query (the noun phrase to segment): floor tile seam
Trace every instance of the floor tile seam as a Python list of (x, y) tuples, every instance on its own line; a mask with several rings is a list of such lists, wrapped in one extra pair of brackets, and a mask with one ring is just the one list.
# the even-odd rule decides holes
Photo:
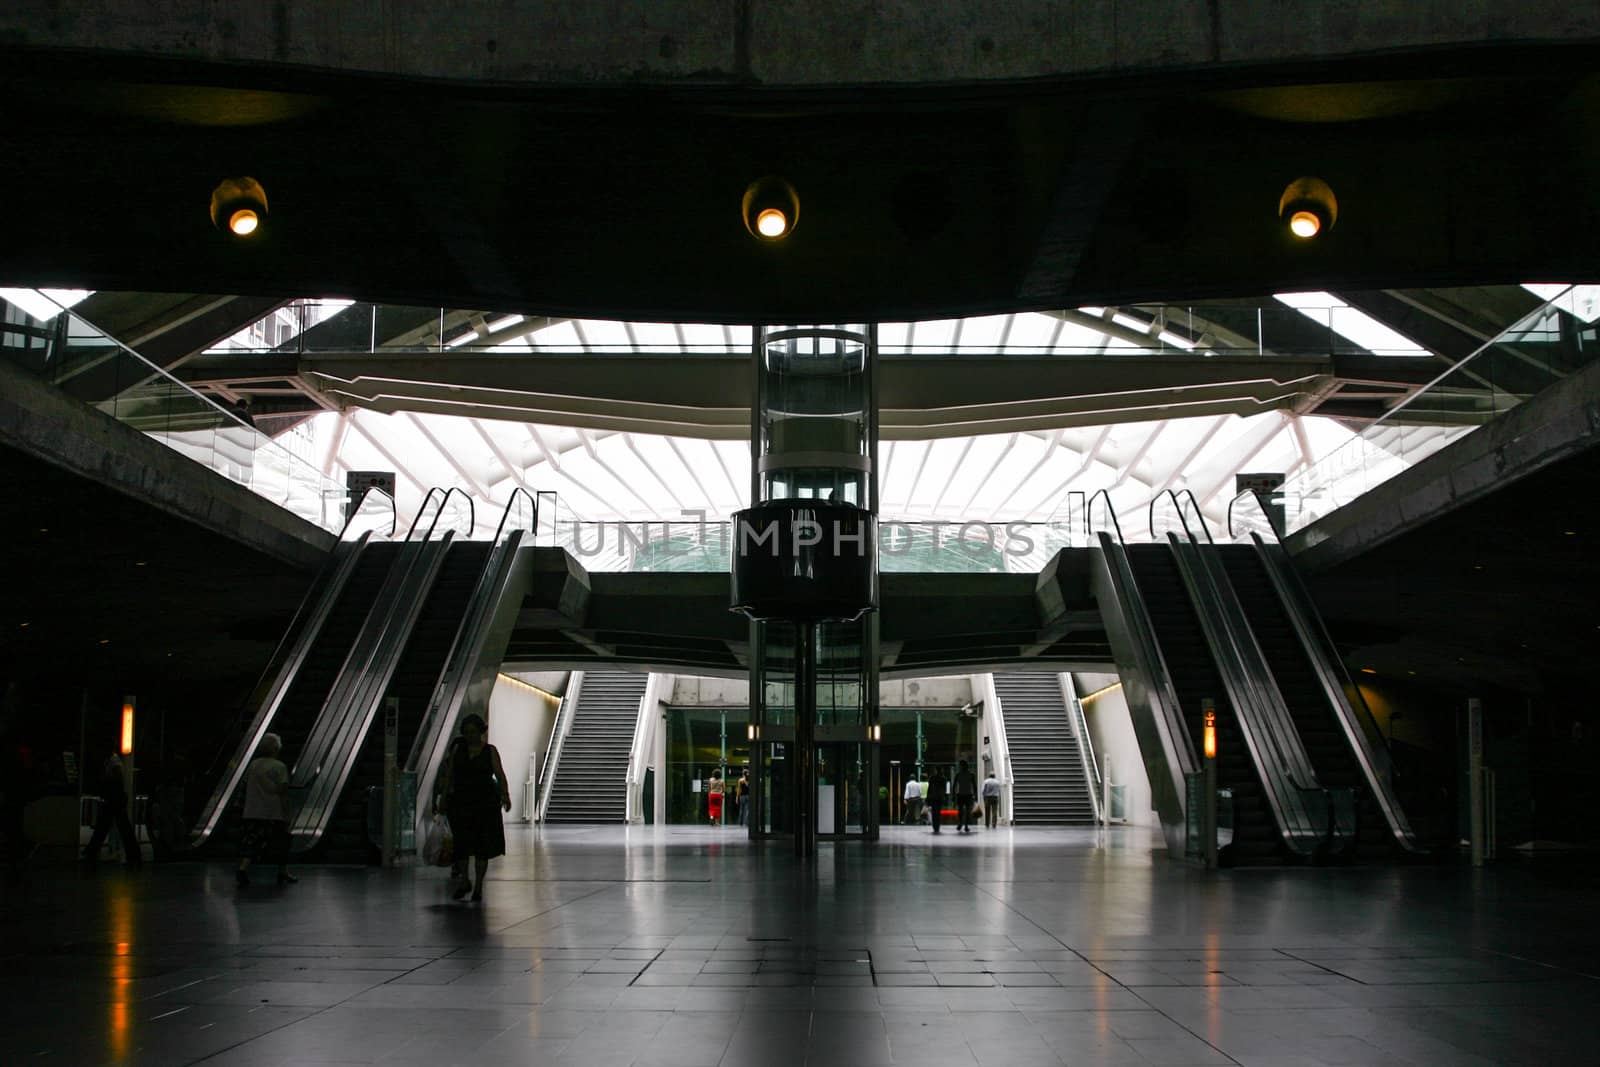
[[(1241, 1062), (1184, 1022), (1158, 1007), (1146, 999), (1134, 988), (1124, 987), (1131, 994), (1150, 1009), (1211, 1049), (1217, 1054), (1224, 1057), (1228, 1063), (1237, 1065)], [(1202, 987), (1176, 987), (1180, 988), (1204, 988)], [(1131, 1039), (1123, 1038), (1126, 1043)]]
[(1289, 957), (1307, 965), (1321, 970), (1328, 974), (1336, 976), (1365, 987), (1372, 984), (1331, 967), (1300, 956), (1295, 955), (1288, 949), (1276, 949)]
[(513, 922), (508, 925), (497, 928), (494, 933), (498, 935), (503, 935), (523, 925), (560, 910), (571, 905), (579, 903), (612, 888), (612, 885), (603, 885), (598, 888), (582, 895), (553, 905), (543, 910), (524, 917)]

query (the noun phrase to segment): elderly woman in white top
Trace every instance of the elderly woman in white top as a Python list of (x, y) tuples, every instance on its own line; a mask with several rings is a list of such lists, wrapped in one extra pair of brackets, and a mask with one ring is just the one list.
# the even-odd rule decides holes
[(252, 864), (270, 856), (278, 865), (277, 884), (281, 886), (297, 882), (287, 869), (288, 835), (287, 795), (289, 788), (289, 770), (278, 757), (283, 745), (277, 734), (268, 733), (264, 737), (257, 755), (246, 770), (244, 820), (242, 834), (242, 854), (236, 874), (237, 885), (244, 888), (250, 884), (249, 871)]

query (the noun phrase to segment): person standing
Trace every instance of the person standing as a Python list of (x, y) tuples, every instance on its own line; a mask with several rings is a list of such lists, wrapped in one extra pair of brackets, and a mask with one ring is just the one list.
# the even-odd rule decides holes
[(287, 800), (290, 778), (287, 766), (279, 757), (283, 745), (278, 735), (269, 732), (263, 737), (257, 756), (246, 770), (244, 820), (241, 838), (241, 857), (236, 873), (237, 884), (242, 888), (250, 885), (249, 870), (252, 864), (271, 858), (278, 865), (277, 884), (283, 886), (298, 881), (288, 872), (287, 859), (289, 841)]
[(981, 786), (981, 794), (985, 817), (986, 828), (993, 829), (998, 826), (998, 815), (1001, 799), (1001, 787), (998, 780), (991, 771), (986, 776)]
[(927, 801), (933, 834), (938, 835), (941, 831), (942, 811), (948, 797), (948, 784), (941, 769), (935, 767), (930, 770), (927, 786)]
[(736, 785), (736, 799), (738, 811), (738, 824), (745, 827), (749, 826), (750, 783), (748, 767), (742, 773)]
[(719, 771), (713, 769), (708, 784), (708, 813), (709, 821), (713, 826), (722, 823), (724, 795), (724, 782)]
[(975, 778), (966, 760), (959, 760), (959, 765), (954, 780), (954, 791), (956, 800), (958, 832), (969, 833), (971, 828), (972, 811), (976, 803), (977, 795), (977, 786)]
[(902, 817), (902, 823), (920, 823), (922, 812), (922, 796), (921, 783), (913, 776), (908, 778), (903, 792), (904, 810)]
[(141, 867), (142, 857), (136, 831), (129, 816), (123, 763), (117, 755), (111, 755), (104, 763), (101, 790), (101, 803), (92, 835), (81, 859), (91, 868), (98, 863), (102, 847), (114, 826), (123, 845), (126, 867), (135, 868)]
[[(460, 900), (470, 891), (473, 902), (481, 901), (489, 861), (505, 854), (503, 812), (511, 809), (509, 785), (498, 751), (486, 741), (487, 725), (482, 716), (471, 714), (462, 719), (460, 735), (454, 741), (446, 766), (446, 774), (435, 807), (448, 816), (453, 837), (454, 850), (452, 899)], [(467, 858), (474, 858), (474, 879), (467, 880)]]

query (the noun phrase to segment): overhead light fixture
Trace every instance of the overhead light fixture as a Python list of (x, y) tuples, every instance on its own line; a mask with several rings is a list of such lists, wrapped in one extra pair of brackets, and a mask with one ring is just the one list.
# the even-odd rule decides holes
[(745, 226), (751, 235), (764, 242), (773, 242), (782, 240), (791, 234), (797, 226), (800, 208), (798, 195), (792, 185), (782, 177), (770, 175), (758, 179), (747, 186), (742, 199), (742, 212)]
[(247, 237), (257, 233), (264, 221), (268, 211), (266, 194), (259, 182), (249, 176), (223, 179), (211, 193), (210, 213), (213, 223), (220, 229), (237, 237)]
[(1332, 227), (1337, 217), (1337, 200), (1327, 183), (1316, 177), (1301, 177), (1290, 183), (1280, 197), (1279, 216), (1294, 237), (1303, 240), (1310, 240)]

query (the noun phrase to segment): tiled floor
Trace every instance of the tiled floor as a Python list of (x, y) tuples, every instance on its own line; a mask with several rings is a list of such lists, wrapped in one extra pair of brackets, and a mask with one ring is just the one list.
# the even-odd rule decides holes
[(511, 833), (513, 854), (494, 866), (484, 905), (449, 903), (440, 871), (305, 869), (297, 887), (235, 890), (226, 865), (147, 866), (143, 874), (44, 868), (4, 892), (0, 931), (0, 1063), (298, 1064), (787, 1065), (1274, 1064), (1595, 1063), (1600, 1037), (1600, 935), (1583, 878), (1536, 869), (1258, 870), (1211, 875), (1164, 860), (1144, 831), (989, 831), (965, 837), (895, 829), (878, 846), (825, 845), (812, 867), (800, 868), (781, 846), (752, 848), (734, 831), (562, 827)]

